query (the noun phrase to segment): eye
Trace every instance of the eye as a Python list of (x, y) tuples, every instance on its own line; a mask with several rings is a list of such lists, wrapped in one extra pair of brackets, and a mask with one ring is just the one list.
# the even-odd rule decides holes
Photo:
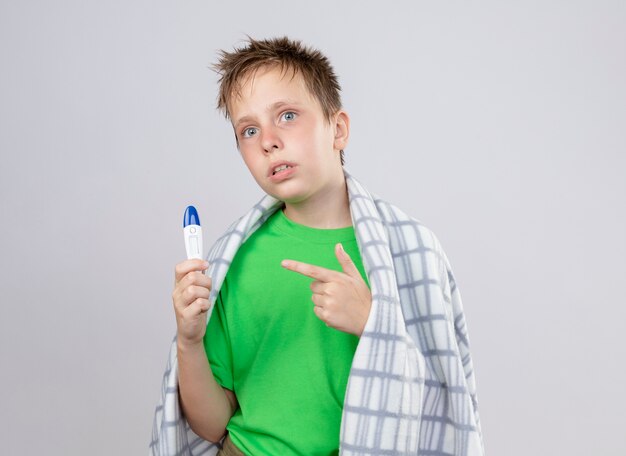
[(244, 138), (248, 138), (253, 136), (256, 135), (257, 131), (258, 130), (254, 127), (248, 127), (250, 128), (246, 128), (242, 131), (242, 135)]
[(295, 119), (297, 116), (296, 112), (288, 111), (286, 112), (284, 112), (281, 116), (281, 118), (287, 121), (291, 121)]

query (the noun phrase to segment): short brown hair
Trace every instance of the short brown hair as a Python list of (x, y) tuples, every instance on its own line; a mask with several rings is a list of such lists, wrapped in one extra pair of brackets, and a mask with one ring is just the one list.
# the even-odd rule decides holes
[[(229, 119), (229, 102), (233, 96), (239, 93), (242, 80), (260, 68), (266, 66), (277, 66), (283, 71), (292, 70), (294, 74), (300, 73), (310, 93), (320, 104), (325, 119), (330, 122), (332, 117), (342, 106), (340, 95), (341, 88), (336, 75), (328, 59), (318, 50), (305, 46), (299, 41), (290, 39), (286, 36), (272, 39), (256, 40), (248, 36), (247, 46), (240, 48), (235, 48), (233, 52), (219, 51), (220, 57), (217, 63), (211, 66), (220, 76), (217, 108)], [(345, 163), (342, 149), (341, 154), (341, 165)]]

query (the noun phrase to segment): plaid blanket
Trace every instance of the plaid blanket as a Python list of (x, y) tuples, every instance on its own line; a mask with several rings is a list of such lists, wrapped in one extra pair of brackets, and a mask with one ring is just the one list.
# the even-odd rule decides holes
[[(372, 195), (345, 170), (352, 219), (358, 244), (371, 289), (373, 300), (369, 317), (355, 353), (347, 385), (340, 432), (340, 455), (483, 455), (484, 451), (477, 406), (475, 381), (461, 300), (448, 259), (433, 232), (392, 205)], [(163, 379), (160, 399), (154, 417), (150, 454), (163, 456), (186, 455), (215, 455), (220, 447), (200, 438), (193, 432), (182, 414), (178, 398), (176, 341), (174, 337)], [(207, 257), (210, 266), (207, 272), (213, 283), (210, 302), (214, 303), (231, 261), (239, 247), (283, 202), (267, 195), (245, 215), (236, 221), (213, 245)]]

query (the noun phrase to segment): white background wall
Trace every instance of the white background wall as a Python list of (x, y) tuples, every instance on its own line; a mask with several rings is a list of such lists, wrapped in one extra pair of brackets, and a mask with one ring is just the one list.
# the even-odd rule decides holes
[(0, 1), (0, 361), (0, 438), (3, 454), (91, 455), (146, 454), (167, 351), (176, 327), (171, 302), (174, 265), (183, 259), (182, 214), (188, 203), (199, 207), (207, 244), (262, 196), (236, 152), (230, 126), (214, 109), (218, 78), (208, 69), (218, 50), (240, 45), (246, 34), (259, 38), (288, 34), (324, 51), (333, 62), (343, 86), (344, 104), (352, 119), (351, 143), (346, 152), (347, 168), (372, 191), (414, 215), (438, 235), (451, 262), (463, 297), (477, 379), (485, 446), (489, 455), (623, 455), (626, 451), (624, 300), (626, 209), (626, 5), (623, 1), (303, 2), (29, 1)]

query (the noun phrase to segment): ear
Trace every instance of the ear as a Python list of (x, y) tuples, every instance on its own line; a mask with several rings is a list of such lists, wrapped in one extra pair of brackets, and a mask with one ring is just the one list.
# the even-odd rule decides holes
[(341, 110), (334, 115), (334, 128), (335, 132), (334, 139), (334, 149), (338, 150), (342, 150), (346, 148), (348, 143), (350, 126), (350, 119), (348, 115), (345, 111)]

